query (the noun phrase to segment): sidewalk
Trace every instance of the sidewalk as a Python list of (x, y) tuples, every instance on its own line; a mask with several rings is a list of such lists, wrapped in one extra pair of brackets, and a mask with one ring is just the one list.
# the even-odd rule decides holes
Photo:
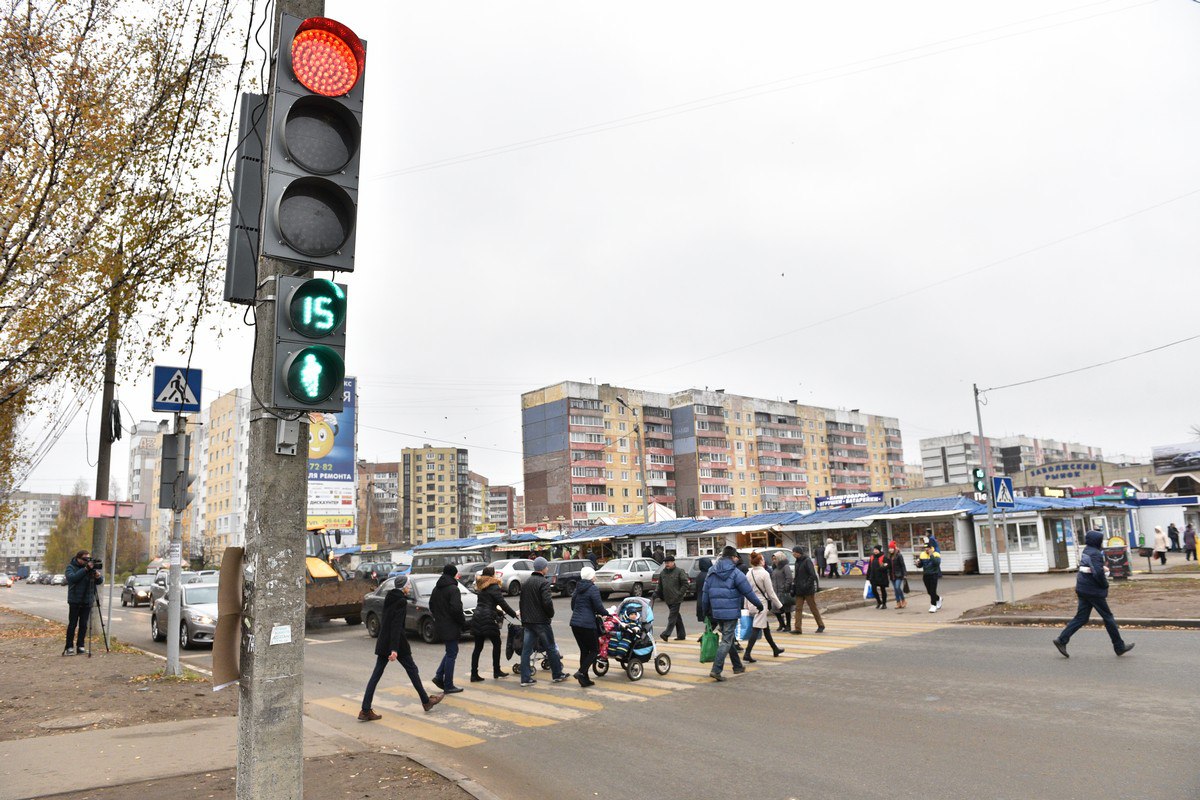
[[(828, 626), (835, 625), (838, 618), (885, 623), (888, 619), (917, 617), (942, 622), (953, 621), (968, 610), (995, 603), (996, 596), (993, 575), (946, 575), (940, 580), (938, 589), (944, 604), (936, 614), (929, 614), (929, 600), (920, 573), (910, 573), (909, 582), (911, 591), (907, 596), (909, 603), (906, 609), (896, 609), (890, 590), (887, 610), (876, 610), (873, 600), (867, 600), (865, 606), (836, 612)], [(1075, 573), (1050, 573), (1046, 574), (1014, 574), (1014, 584), (1017, 601), (1042, 592), (1074, 586)], [(843, 581), (855, 580), (860, 591), (865, 580), (860, 576), (848, 576), (837, 580)], [(1001, 575), (1005, 599), (1009, 599), (1008, 576)]]

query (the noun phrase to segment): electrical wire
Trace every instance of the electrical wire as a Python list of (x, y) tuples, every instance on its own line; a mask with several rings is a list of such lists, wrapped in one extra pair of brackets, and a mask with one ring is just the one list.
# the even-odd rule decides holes
[(1200, 340), (1200, 333), (1134, 353), (1085, 366), (1040, 377), (978, 390), (983, 402), (983, 395), (987, 392), (995, 391), (1027, 385), (1082, 372), (1121, 362), (1152, 353), (1192, 341)]

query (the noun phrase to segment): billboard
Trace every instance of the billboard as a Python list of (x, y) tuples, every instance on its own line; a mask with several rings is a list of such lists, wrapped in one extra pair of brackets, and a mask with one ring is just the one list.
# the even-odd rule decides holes
[(1157, 446), (1152, 448), (1152, 458), (1155, 474), (1159, 475), (1195, 471), (1200, 471), (1200, 440), (1193, 441), (1178, 444)]
[[(355, 481), (356, 447), (356, 378), (349, 377), (344, 380), (343, 410), (339, 412), (314, 412), (309, 414), (307, 517), (309, 527), (323, 525), (329, 530), (343, 530), (342, 545), (356, 544), (354, 535), (356, 502)], [(344, 537), (349, 532), (350, 540)]]
[(859, 505), (867, 505), (882, 504), (884, 497), (883, 492), (857, 492), (838, 495), (816, 497), (816, 509), (834, 509)]

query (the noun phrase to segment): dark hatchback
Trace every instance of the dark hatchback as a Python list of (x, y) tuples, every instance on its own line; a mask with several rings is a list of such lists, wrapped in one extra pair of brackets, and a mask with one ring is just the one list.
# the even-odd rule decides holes
[(563, 560), (550, 561), (545, 574), (553, 592), (563, 596), (569, 596), (573, 595), (581, 575), (582, 568), (591, 566), (591, 562), (585, 559), (573, 560)]
[[(406, 632), (419, 634), (427, 644), (437, 641), (434, 631), (433, 618), (428, 608), (429, 596), (441, 575), (416, 575), (409, 578), (412, 589), (408, 597), (408, 607), (405, 622)], [(385, 596), (395, 586), (395, 579), (389, 579), (364, 597), (362, 615), (368, 634), (373, 638), (378, 636), (381, 623)], [(461, 585), (457, 584), (462, 596), (462, 603), (468, 628), (478, 602), (478, 596)]]

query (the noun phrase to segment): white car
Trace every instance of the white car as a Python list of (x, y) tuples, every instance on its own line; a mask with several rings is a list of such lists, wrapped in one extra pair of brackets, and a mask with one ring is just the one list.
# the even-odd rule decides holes
[(501, 582), (501, 589), (509, 595), (514, 596), (519, 594), (523, 582), (527, 581), (533, 573), (533, 561), (529, 559), (509, 559), (494, 561), (490, 564), (495, 570), (495, 575)]
[(657, 587), (657, 579), (656, 574), (661, 568), (652, 558), (625, 558), (611, 560), (603, 565), (596, 572), (594, 583), (605, 600), (613, 593), (625, 593), (631, 596), (652, 596)]
[(13, 584), (12, 578), (8, 575), (4, 573), (0, 573), (0, 587), (5, 588), (11, 588)]

